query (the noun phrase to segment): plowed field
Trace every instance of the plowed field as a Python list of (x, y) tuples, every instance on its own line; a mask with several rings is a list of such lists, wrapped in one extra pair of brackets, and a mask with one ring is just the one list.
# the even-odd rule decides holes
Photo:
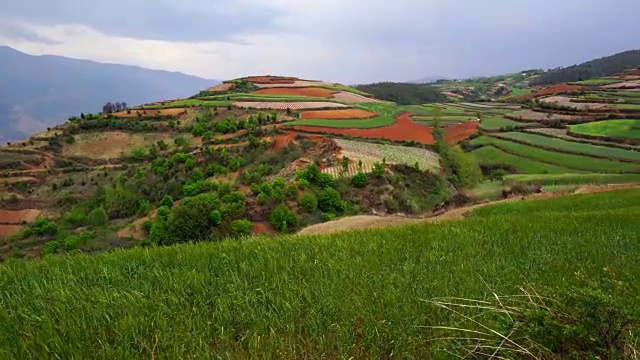
[(253, 92), (254, 94), (267, 95), (277, 95), (300, 96), (316, 97), (327, 98), (331, 98), (333, 94), (333, 91), (327, 89), (321, 88), (296, 88), (287, 87), (283, 88), (269, 88), (263, 89)]
[(268, 76), (257, 76), (245, 78), (245, 80), (258, 84), (292, 84), (299, 79), (295, 78), (288, 77)]
[(584, 88), (584, 86), (563, 84), (559, 84), (545, 88), (536, 92), (531, 93), (514, 99), (531, 99), (546, 95), (550, 95), (571, 92), (580, 90)]
[(22, 226), (18, 225), (0, 225), (0, 238), (7, 236), (20, 231), (21, 229), (22, 231)]
[(364, 119), (374, 117), (378, 115), (374, 112), (360, 109), (346, 109), (342, 110), (330, 110), (308, 111), (302, 113), (301, 118), (302, 120), (313, 119)]
[[(366, 129), (346, 129), (325, 127), (303, 126), (293, 126), (294, 130), (305, 132), (320, 132), (347, 135), (355, 137), (368, 138), (382, 138), (397, 141), (414, 141), (425, 144), (434, 144), (432, 128), (420, 125), (412, 121), (409, 117), (412, 113), (406, 112), (397, 117), (395, 124), (385, 127)], [(479, 126), (479, 122), (469, 122), (447, 128), (445, 132), (445, 140), (450, 143), (454, 143), (467, 138), (476, 132)]]
[(379, 100), (348, 92), (339, 92), (333, 95), (333, 99), (340, 101), (355, 103), (374, 102), (379, 102)]
[(39, 210), (31, 209), (27, 209), (25, 210), (14, 211), (8, 210), (0, 210), (0, 223), (17, 224), (23, 221), (27, 222), (31, 222), (35, 220), (41, 212)]

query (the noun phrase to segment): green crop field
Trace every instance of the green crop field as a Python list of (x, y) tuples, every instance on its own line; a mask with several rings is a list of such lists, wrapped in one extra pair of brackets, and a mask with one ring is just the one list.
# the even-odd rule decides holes
[(452, 104), (439, 104), (435, 105), (405, 105), (398, 107), (404, 111), (410, 111), (416, 115), (425, 116), (434, 116), (436, 107), (439, 107), (442, 116), (464, 116), (469, 115), (474, 116), (477, 114), (472, 112), (459, 108), (453, 106), (449, 106)]
[(360, 103), (354, 107), (374, 112), (380, 115), (379, 116), (367, 119), (347, 120), (316, 119), (295, 121), (286, 123), (286, 125), (292, 125), (315, 126), (322, 127), (345, 128), (372, 128), (388, 126), (394, 124), (396, 117), (400, 111), (397, 106), (386, 103)]
[[(463, 327), (480, 332), (481, 327), (462, 323), (459, 316), (430, 302), (436, 298), (448, 297), (495, 301), (494, 295), (522, 295), (520, 288), (532, 289), (546, 297), (552, 306), (560, 306), (565, 296), (586, 292), (620, 310), (639, 306), (640, 243), (637, 239), (639, 191), (632, 190), (605, 194), (590, 194), (550, 200), (512, 203), (477, 210), (472, 218), (460, 221), (323, 236), (271, 238), (182, 245), (169, 248), (135, 248), (96, 256), (78, 255), (31, 261), (12, 260), (0, 266), (0, 357), (4, 359), (36, 359), (229, 358), (319, 359), (324, 358), (452, 358), (446, 351), (462, 352), (457, 341), (443, 339), (461, 335), (443, 327)], [(470, 315), (493, 329), (510, 322), (498, 313), (480, 318), (478, 309), (469, 309)], [(599, 318), (578, 319), (586, 324)]]
[(512, 86), (507, 86), (510, 91), (510, 93), (506, 96), (503, 97), (505, 98), (514, 97), (518, 97), (530, 94), (532, 91), (532, 89), (526, 88), (519, 88)]
[(199, 106), (226, 106), (234, 104), (232, 101), (223, 100), (213, 101), (206, 101), (198, 99), (186, 99), (184, 100), (175, 101), (159, 105), (145, 106), (138, 108), (141, 109), (146, 109), (150, 110), (170, 108), (180, 107)]
[(510, 132), (506, 133), (494, 134), (493, 136), (505, 139), (523, 142), (533, 146), (543, 147), (549, 149), (554, 149), (578, 154), (593, 155), (615, 159), (621, 159), (633, 161), (640, 161), (640, 152), (627, 150), (616, 148), (603, 146), (593, 145), (565, 140), (557, 138), (553, 138), (545, 136), (519, 132)]
[(640, 91), (620, 91), (616, 92), (611, 93), (613, 94), (622, 96), (632, 97), (636, 98), (640, 97)]
[(249, 101), (284, 101), (288, 102), (301, 101), (327, 101), (330, 99), (319, 97), (296, 96), (284, 95), (254, 94), (252, 93), (235, 93), (231, 94), (208, 96), (200, 98), (198, 99), (203, 100), (218, 100)]
[(625, 110), (640, 110), (640, 104), (610, 104), (609, 106), (613, 108)]
[(593, 184), (612, 184), (635, 183), (640, 183), (640, 174), (514, 174), (503, 177), (506, 184), (531, 184), (554, 185), (570, 185)]
[[(467, 116), (441, 116), (441, 123), (458, 123), (462, 122), (475, 121), (478, 117), (471, 115)], [(434, 122), (434, 116), (413, 116), (412, 119), (416, 121), (430, 123)]]
[(517, 128), (529, 127), (535, 125), (535, 123), (523, 123), (515, 121), (505, 118), (502, 116), (492, 116), (490, 117), (486, 116), (482, 116), (480, 128), (486, 130), (497, 130), (504, 129), (508, 127)]
[(605, 85), (617, 83), (622, 82), (621, 80), (606, 78), (597, 78), (599, 79), (594, 79), (579, 81), (571, 83), (571, 84), (582, 85)]
[(484, 146), (480, 148), (472, 151), (469, 153), (482, 164), (491, 165), (504, 165), (512, 167), (519, 172), (529, 174), (543, 174), (547, 173), (552, 174), (577, 173), (582, 173), (583, 171), (576, 170), (544, 163), (510, 154), (492, 146)]
[(341, 84), (334, 84), (334, 86), (328, 87), (325, 88), (332, 90), (337, 90), (355, 93), (356, 94), (364, 96), (369, 97), (372, 95), (370, 94), (350, 86), (345, 85)]
[(629, 172), (640, 172), (640, 166), (637, 164), (626, 163), (586, 156), (567, 154), (555, 152), (496, 138), (485, 136), (481, 136), (471, 141), (471, 145), (491, 145), (505, 151), (535, 160), (560, 166), (592, 172), (614, 173)]
[(607, 120), (603, 121), (574, 125), (570, 127), (571, 131), (580, 134), (595, 136), (612, 137), (616, 138), (640, 140), (640, 120)]

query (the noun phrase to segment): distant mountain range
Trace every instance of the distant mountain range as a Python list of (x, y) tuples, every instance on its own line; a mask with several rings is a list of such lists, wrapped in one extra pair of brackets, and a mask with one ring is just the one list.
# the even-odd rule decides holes
[(108, 64), (55, 56), (32, 56), (8, 47), (0, 46), (0, 143), (23, 139), (50, 126), (64, 122), (70, 116), (77, 115), (81, 112), (99, 112), (106, 102), (124, 101), (131, 106), (163, 99), (172, 99), (190, 96), (221, 81), (205, 79), (180, 73), (146, 69), (133, 66)]

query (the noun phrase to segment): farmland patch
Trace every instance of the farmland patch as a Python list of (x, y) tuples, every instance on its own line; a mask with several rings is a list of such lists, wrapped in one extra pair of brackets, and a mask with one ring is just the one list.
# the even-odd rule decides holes
[(371, 118), (377, 116), (378, 114), (374, 112), (361, 109), (345, 109), (343, 110), (330, 110), (308, 111), (303, 112), (301, 116), (301, 120), (314, 119), (362, 119)]
[[(147, 148), (158, 141), (163, 139), (168, 145), (173, 145), (173, 140), (175, 135), (168, 133), (132, 133), (114, 131), (110, 132), (81, 133), (75, 136), (76, 141), (71, 145), (65, 145), (62, 153), (66, 156), (87, 157), (101, 159), (114, 159), (129, 155), (129, 152), (136, 148)], [(193, 141), (193, 137), (188, 134), (187, 139)]]
[(419, 148), (399, 146), (383, 144), (377, 144), (359, 141), (355, 141), (340, 139), (333, 139), (339, 145), (342, 150), (341, 155), (353, 159), (360, 159), (374, 161), (380, 161), (385, 157), (388, 164), (402, 164), (412, 166), (418, 162), (420, 169), (435, 169), (439, 168), (439, 158), (438, 154), (428, 150)]
[(274, 95), (297, 96), (313, 97), (324, 98), (332, 98), (333, 92), (327, 89), (323, 88), (268, 88), (266, 89), (261, 89), (257, 91), (253, 92), (253, 94), (264, 95)]
[(598, 137), (604, 137), (626, 139), (640, 141), (640, 120), (625, 120), (622, 119), (618, 120), (608, 120), (584, 124), (576, 125), (570, 127), (572, 133)]
[(347, 105), (331, 102), (319, 102), (313, 101), (315, 102), (236, 102), (235, 106), (239, 108), (254, 109), (268, 109), (283, 110), (290, 109), (295, 110), (318, 109), (344, 108), (348, 108)]
[(579, 173), (584, 172), (577, 170), (545, 163), (507, 153), (502, 150), (492, 146), (484, 146), (480, 148), (472, 151), (469, 153), (478, 160), (481, 164), (490, 165), (507, 166), (520, 173), (531, 174), (547, 173), (552, 174)]

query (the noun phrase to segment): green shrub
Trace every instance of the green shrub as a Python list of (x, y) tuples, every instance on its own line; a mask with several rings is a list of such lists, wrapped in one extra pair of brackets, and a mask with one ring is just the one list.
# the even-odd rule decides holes
[(151, 220), (147, 220), (143, 222), (141, 227), (145, 234), (149, 235), (151, 231), (153, 225), (153, 221)]
[(277, 229), (284, 232), (291, 230), (297, 226), (298, 220), (295, 213), (289, 209), (286, 205), (282, 204), (273, 210), (271, 214), (269, 219), (272, 226)]
[[(202, 194), (194, 197), (185, 199), (180, 205), (172, 209), (165, 226), (159, 224), (157, 240), (152, 237), (151, 240), (162, 245), (167, 245), (184, 242), (205, 240), (208, 238), (210, 231), (214, 225), (211, 213), (220, 208), (220, 201), (216, 194)], [(156, 222), (152, 230), (152, 235), (156, 227)]]
[(73, 235), (66, 238), (63, 242), (64, 249), (67, 251), (72, 251), (78, 249), (82, 244), (82, 239), (78, 236)]
[(52, 236), (58, 234), (58, 227), (56, 223), (43, 218), (39, 218), (35, 220), (25, 232), (26, 237), (32, 235), (39, 236)]
[(258, 204), (261, 205), (265, 205), (267, 201), (268, 197), (267, 195), (263, 193), (259, 193), (256, 198)]
[(230, 234), (234, 237), (239, 237), (251, 235), (253, 226), (253, 222), (246, 220), (236, 220), (231, 223), (230, 229), (231, 227)]
[(94, 209), (88, 214), (87, 221), (91, 226), (102, 226), (106, 224), (108, 220), (108, 216), (105, 210), (101, 207), (98, 207)]
[(166, 207), (170, 208), (173, 206), (174, 202), (173, 198), (169, 195), (168, 194), (163, 197), (159, 204), (161, 206), (166, 206)]
[(110, 219), (118, 219), (131, 217), (137, 213), (139, 209), (140, 201), (141, 200), (139, 196), (131, 191), (120, 186), (114, 188), (109, 187), (105, 189), (104, 208)]
[(306, 193), (302, 195), (298, 201), (298, 205), (307, 212), (310, 213), (314, 212), (317, 209), (318, 205), (318, 200), (316, 196), (312, 193)]
[(216, 210), (215, 210), (211, 212), (210, 215), (211, 222), (214, 227), (218, 227), (221, 225), (222, 221), (222, 215), (220, 211)]
[(43, 248), (42, 253), (43, 256), (55, 254), (57, 251), (59, 246), (59, 242), (57, 241), (50, 241), (46, 243), (45, 244)]
[(342, 200), (340, 195), (338, 191), (332, 188), (326, 188), (318, 193), (318, 208), (324, 212), (341, 213), (344, 211)]
[(298, 190), (296, 186), (295, 185), (291, 185), (286, 188), (286, 196), (291, 199), (295, 199), (296, 198), (298, 194)]
[(136, 161), (141, 161), (145, 159), (146, 155), (146, 150), (143, 148), (136, 148), (131, 151), (130, 158)]
[(351, 180), (351, 184), (356, 187), (361, 188), (362, 188), (366, 187), (368, 183), (368, 179), (366, 174), (362, 172), (358, 172)]
[(272, 192), (270, 197), (277, 203), (280, 203), (284, 201), (284, 193), (283, 189), (278, 187), (279, 188), (273, 188)]
[(333, 187), (335, 186), (335, 181), (333, 177), (329, 174), (325, 173), (321, 173), (318, 177), (317, 184), (319, 186), (322, 188)]

